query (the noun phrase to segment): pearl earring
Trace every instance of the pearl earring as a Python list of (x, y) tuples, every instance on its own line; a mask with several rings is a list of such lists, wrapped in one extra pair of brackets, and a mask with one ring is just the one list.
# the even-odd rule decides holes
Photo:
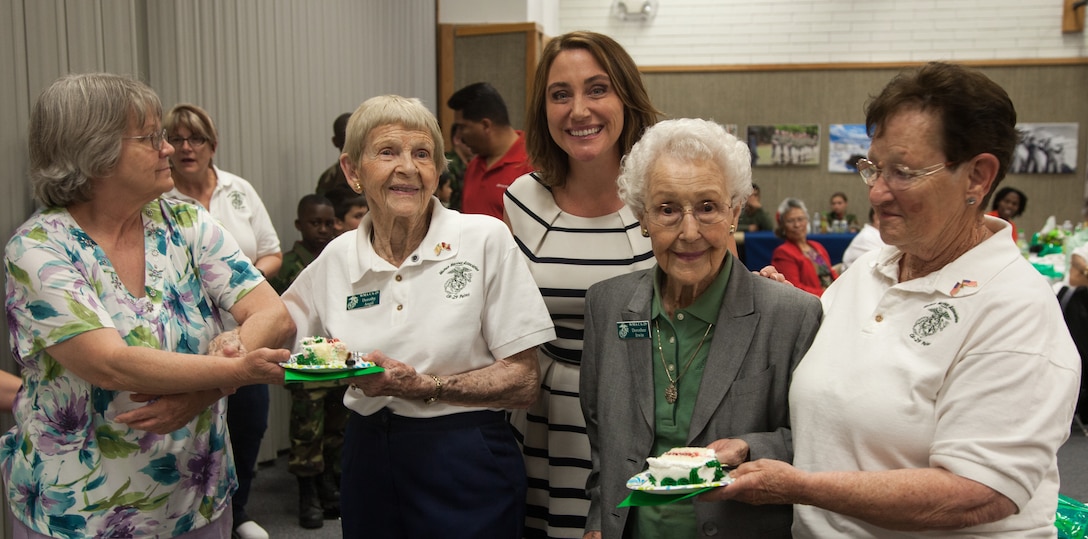
[(976, 203), (976, 199), (972, 197), (973, 198), (968, 198), (967, 201), (968, 205), (973, 205)]

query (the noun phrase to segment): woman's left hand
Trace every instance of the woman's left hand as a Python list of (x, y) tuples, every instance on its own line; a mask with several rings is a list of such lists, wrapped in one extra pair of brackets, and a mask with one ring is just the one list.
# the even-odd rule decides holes
[(407, 399), (416, 399), (423, 400), (430, 396), (434, 391), (433, 383), (430, 377), (423, 378), (413, 367), (386, 356), (381, 352), (376, 350), (367, 355), (366, 359), (385, 369), (382, 373), (372, 374), (351, 378), (351, 382), (353, 386), (363, 391), (366, 396), (371, 397), (389, 396)]
[(209, 355), (227, 357), (241, 357), (246, 355), (247, 351), (241, 340), (238, 328), (221, 333), (214, 338), (209, 345), (207, 353)]
[(133, 394), (129, 397), (136, 402), (146, 402), (147, 404), (133, 410), (117, 415), (114, 421), (125, 424), (134, 429), (142, 430), (162, 435), (168, 434), (181, 428), (221, 397), (220, 390), (206, 390), (197, 392), (159, 396), (144, 394)]
[(776, 281), (780, 283), (791, 284), (782, 273), (781, 273), (772, 265), (768, 265), (758, 271), (754, 271), (752, 272), (762, 277)]
[(802, 472), (786, 462), (770, 459), (761, 459), (743, 464), (729, 474), (735, 480), (729, 485), (715, 489), (698, 497), (703, 501), (712, 501), (735, 500), (754, 505), (773, 504), (789, 504), (794, 503), (789, 494), (796, 488), (803, 476)]
[(715, 450), (718, 461), (725, 466), (738, 466), (748, 460), (750, 449), (748, 443), (741, 439), (720, 439), (708, 444), (708, 448)]

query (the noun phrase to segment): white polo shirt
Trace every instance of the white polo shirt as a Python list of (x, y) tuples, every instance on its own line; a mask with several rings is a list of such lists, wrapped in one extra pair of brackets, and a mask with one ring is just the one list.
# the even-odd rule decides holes
[[(253, 262), (262, 257), (281, 252), (280, 242), (269, 215), (257, 192), (249, 182), (236, 175), (213, 166), (217, 177), (217, 183), (210, 201), (211, 208), (206, 208), (212, 215), (234, 238), (242, 252)], [(200, 202), (180, 192), (175, 187), (163, 196), (201, 206)]]
[[(252, 264), (261, 257), (281, 252), (280, 241), (265, 207), (257, 192), (249, 182), (236, 175), (213, 166), (217, 177), (217, 183), (210, 200), (211, 208), (205, 208), (220, 225), (234, 238), (243, 254)], [(178, 191), (176, 186), (162, 196), (190, 203), (203, 208), (199, 201)], [(226, 309), (220, 309), (220, 314), (225, 330), (231, 330), (238, 326), (232, 315)]]
[(988, 217), (985, 224), (994, 235), (936, 273), (899, 284), (898, 263), (903, 253), (891, 246), (865, 254), (822, 295), (825, 317), (813, 345), (795, 370), (790, 392), (796, 467), (809, 471), (862, 471), (939, 467), (988, 486), (1012, 500), (1020, 511), (1000, 521), (961, 530), (926, 533), (894, 532), (811, 506), (795, 505), (794, 537), (1053, 537), (1058, 488), (1057, 451), (1068, 435), (1078, 389), (1080, 362), (1054, 295), (1043, 277), (1022, 258), (1015, 244), (1008, 241), (1008, 223)]
[[(330, 336), (344, 341), (351, 350), (369, 352), (377, 350), (426, 374), (450, 375), (478, 369), (555, 338), (553, 325), (539, 291), (504, 222), (489, 216), (461, 214), (443, 207), (433, 198), (430, 230), (416, 251), (398, 268), (378, 256), (371, 245), (372, 213), (364, 217), (359, 228), (335, 238), (298, 277), (282, 297), (297, 327), (297, 336)], [(368, 398), (360, 390), (348, 389), (344, 405), (365, 416), (387, 407), (399, 416), (432, 417), (483, 409), (386, 397)]]

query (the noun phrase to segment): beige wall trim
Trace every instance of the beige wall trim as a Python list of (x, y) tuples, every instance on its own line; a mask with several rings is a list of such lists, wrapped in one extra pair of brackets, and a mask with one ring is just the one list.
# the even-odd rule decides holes
[(522, 23), (487, 24), (477, 25), (450, 25), (456, 27), (456, 37), (521, 32), (542, 32), (542, 28), (539, 24), (530, 22)]
[[(927, 62), (873, 62), (871, 63), (821, 63), (799, 64), (756, 64), (734, 65), (676, 66), (640, 66), (639, 70), (644, 73), (703, 73), (726, 72), (761, 72), (784, 71), (818, 71), (872, 69), (885, 69), (908, 68), (922, 65)], [(1003, 67), (1088, 65), (1088, 57), (1073, 58), (1013, 59), (981, 60), (956, 60), (954, 63), (975, 67)]]

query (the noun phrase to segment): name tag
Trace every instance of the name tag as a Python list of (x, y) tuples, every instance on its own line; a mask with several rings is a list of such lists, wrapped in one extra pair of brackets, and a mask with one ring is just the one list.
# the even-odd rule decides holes
[(619, 339), (650, 339), (649, 325), (649, 321), (630, 321), (628, 322), (617, 322), (617, 328)]
[(351, 310), (370, 307), (380, 304), (380, 291), (376, 290), (355, 295), (348, 296), (346, 300), (346, 309)]

